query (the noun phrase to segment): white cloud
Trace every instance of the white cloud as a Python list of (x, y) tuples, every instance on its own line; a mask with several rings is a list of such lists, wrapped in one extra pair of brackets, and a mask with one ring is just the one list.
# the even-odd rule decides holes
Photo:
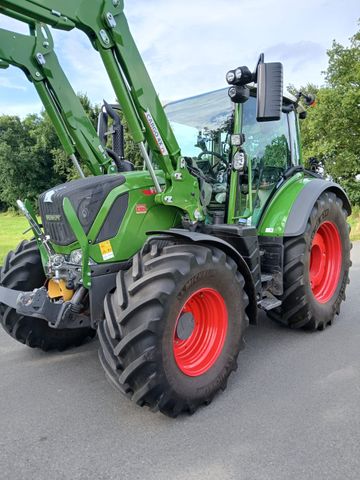
[(10, 79), (11, 78), (4, 77), (0, 77), (0, 88), (5, 88), (9, 89), (25, 91), (27, 90), (25, 86), (21, 84), (17, 84), (12, 82)]
[(26, 117), (30, 113), (39, 113), (42, 109), (42, 105), (40, 101), (39, 102), (25, 103), (18, 103), (20, 104), (12, 103), (0, 103), (0, 115), (4, 114), (7, 115), (16, 115), (22, 118)]
[[(324, 81), (321, 73), (327, 66), (326, 49), (330, 47), (334, 37), (343, 44), (357, 29), (358, 3), (354, 0), (348, 0), (340, 15), (338, 0), (325, 0), (296, 2), (292, 0), (224, 0), (220, 2), (213, 0), (168, 0), (138, 1), (125, 0), (125, 10), (132, 31), (150, 74), (162, 99), (177, 99), (225, 86), (224, 78), (226, 71), (239, 65), (254, 67), (260, 52), (265, 52), (267, 61), (280, 61), (284, 62), (285, 84), (292, 83), (299, 85), (311, 82), (320, 84)], [(99, 56), (83, 33), (53, 31), (58, 56), (75, 90), (87, 93), (93, 101), (100, 102), (103, 98), (114, 100), (113, 91)], [(6, 27), (10, 29), (12, 21), (6, 19)]]
[(130, 25), (158, 91), (167, 98), (177, 98), (191, 95), (223, 86), (226, 71), (239, 65), (248, 65), (251, 69), (255, 66), (259, 53), (265, 51), (269, 61), (284, 61), (285, 84), (292, 83), (299, 85), (309, 82), (322, 83), (321, 71), (325, 69), (327, 62), (326, 51), (334, 37), (343, 42), (356, 31), (355, 1), (350, 0), (339, 18), (338, 2), (331, 0), (314, 3), (308, 0), (299, 3), (287, 0), (246, 2), (241, 0), (224, 0), (220, 3), (203, 0), (184, 0), (177, 3), (163, 0), (156, 0), (152, 2), (127, 2), (126, 7)]
[(55, 50), (63, 69), (68, 77), (73, 89), (77, 92), (85, 92), (95, 101), (101, 101), (104, 97), (113, 99), (114, 95), (111, 84), (99, 55), (94, 49), (85, 34), (79, 31), (63, 32), (52, 30), (55, 43)]
[(14, 19), (12, 19), (2, 14), (0, 14), (0, 24), (1, 28), (14, 31), (20, 33), (26, 34), (30, 31), (27, 25), (21, 22)]

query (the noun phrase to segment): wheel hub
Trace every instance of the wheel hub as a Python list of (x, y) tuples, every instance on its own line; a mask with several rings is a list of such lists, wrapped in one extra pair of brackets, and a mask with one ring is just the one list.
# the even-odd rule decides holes
[(176, 334), (178, 339), (183, 340), (183, 341), (188, 339), (192, 334), (194, 330), (195, 326), (195, 322), (193, 314), (189, 312), (185, 313), (182, 313), (178, 321), (176, 329)]
[(202, 288), (192, 294), (183, 307), (179, 315), (175, 328), (173, 342), (173, 350), (176, 363), (180, 370), (185, 374), (192, 377), (201, 375), (208, 371), (216, 362), (222, 351), (226, 337), (228, 325), (228, 315), (225, 302), (221, 294), (216, 290), (209, 288)]
[(310, 284), (314, 296), (319, 303), (325, 303), (329, 301), (334, 294), (338, 285), (341, 271), (342, 261), (342, 246), (339, 232), (336, 225), (332, 222), (327, 221), (322, 223), (316, 233), (312, 242), (310, 254)]

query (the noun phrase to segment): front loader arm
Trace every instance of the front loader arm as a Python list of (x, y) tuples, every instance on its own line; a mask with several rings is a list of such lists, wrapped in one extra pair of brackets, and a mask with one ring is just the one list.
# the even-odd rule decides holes
[[(124, 0), (41, 0), (1, 0), (0, 5), (7, 10), (44, 22), (56, 28), (67, 30), (78, 28), (86, 33), (94, 47), (99, 53), (107, 71), (135, 142), (139, 145), (158, 192), (156, 202), (178, 207), (184, 211), (192, 222), (204, 219), (200, 198), (199, 182), (189, 172), (164, 110), (132, 36), (124, 12)], [(165, 191), (161, 191), (154, 171), (144, 145), (145, 140), (151, 150), (153, 158), (164, 172), (166, 183)]]
[[(82, 171), (77, 162), (76, 153), (80, 156), (94, 175), (100, 175), (104, 173), (113, 173), (115, 169), (112, 161), (103, 148), (94, 127), (90, 121), (77, 96), (73, 90), (54, 53), (52, 37), (47, 26), (34, 22), (27, 18), (31, 30), (32, 36), (24, 35), (2, 29), (0, 29), (0, 57), (2, 61), (22, 69), (29, 80), (33, 83), (54, 126), (58, 136), (67, 155), (72, 159), (81, 175)], [(26, 17), (22, 15), (12, 15), (20, 20), (25, 21)]]

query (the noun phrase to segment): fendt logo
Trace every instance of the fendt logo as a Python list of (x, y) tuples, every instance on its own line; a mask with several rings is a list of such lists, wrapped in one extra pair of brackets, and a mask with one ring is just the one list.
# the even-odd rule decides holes
[(46, 216), (46, 220), (52, 222), (50, 221), (56, 222), (60, 222), (62, 219), (61, 215), (55, 214), (47, 214)]

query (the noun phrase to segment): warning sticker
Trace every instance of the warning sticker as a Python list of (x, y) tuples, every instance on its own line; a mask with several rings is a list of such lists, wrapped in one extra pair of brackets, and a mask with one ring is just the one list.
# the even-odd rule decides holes
[(112, 249), (111, 242), (109, 241), (105, 241), (99, 244), (99, 245), (102, 256), (104, 261), (114, 258), (114, 254)]
[(146, 204), (137, 204), (136, 207), (136, 214), (146, 214), (148, 210)]

